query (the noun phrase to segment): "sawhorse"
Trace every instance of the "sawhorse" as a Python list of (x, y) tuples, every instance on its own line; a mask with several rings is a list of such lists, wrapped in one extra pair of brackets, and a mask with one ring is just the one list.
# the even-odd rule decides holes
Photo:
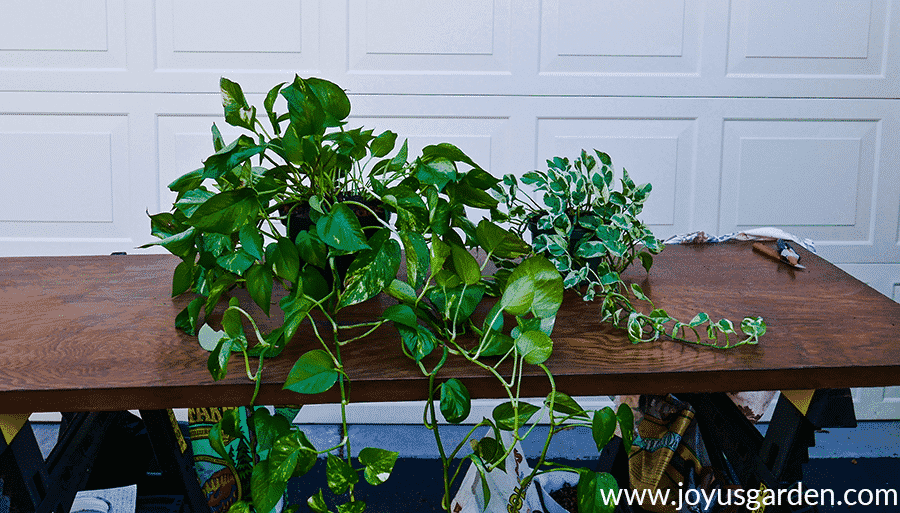
[[(691, 404), (714, 468), (720, 469), (728, 480), (745, 489), (773, 490), (770, 494), (795, 488), (803, 479), (803, 464), (809, 460), (809, 447), (815, 446), (815, 432), (821, 428), (844, 427), (856, 427), (856, 420), (850, 390), (845, 388), (802, 391), (782, 391), (764, 437), (725, 394), (690, 394), (678, 396)], [(819, 511), (815, 504), (785, 504), (783, 500), (781, 506), (771, 505), (755, 510), (761, 513), (814, 513)], [(783, 491), (782, 497), (789, 497)]]
[(10, 513), (68, 513), (77, 492), (86, 489), (108, 488), (138, 483), (140, 497), (153, 496), (173, 512), (208, 513), (209, 509), (196, 477), (190, 444), (185, 440), (171, 410), (141, 410), (139, 418), (127, 412), (98, 412), (63, 414), (58, 441), (48, 457), (44, 459), (26, 416), (7, 416), (0, 442), (0, 478), (3, 482), (2, 495), (8, 497)]

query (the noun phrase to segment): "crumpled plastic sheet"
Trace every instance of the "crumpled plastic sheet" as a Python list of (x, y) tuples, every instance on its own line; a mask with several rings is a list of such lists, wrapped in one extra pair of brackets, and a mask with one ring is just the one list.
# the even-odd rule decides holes
[(799, 237), (774, 227), (762, 227), (718, 236), (706, 234), (703, 230), (684, 234), (672, 236), (663, 241), (666, 244), (688, 244), (719, 243), (731, 240), (746, 241), (773, 241), (779, 239), (789, 240), (794, 242), (811, 252), (816, 253), (815, 244), (811, 239)]

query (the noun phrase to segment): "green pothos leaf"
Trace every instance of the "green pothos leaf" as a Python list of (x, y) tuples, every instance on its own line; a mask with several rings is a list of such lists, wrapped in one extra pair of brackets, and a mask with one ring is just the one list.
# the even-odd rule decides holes
[(622, 442), (626, 450), (630, 450), (634, 436), (634, 416), (631, 407), (625, 403), (619, 404), (616, 415), (622, 438)]
[(423, 287), (427, 274), (429, 263), (429, 252), (427, 244), (421, 233), (406, 230), (399, 233), (401, 241), (404, 247), (407, 273), (407, 278), (412, 285), (416, 288)]
[(557, 391), (547, 397), (544, 402), (549, 408), (550, 404), (550, 399), (553, 398), (553, 410), (566, 415), (571, 415), (584, 416), (588, 413), (582, 408), (580, 404), (571, 397), (564, 393)]
[(348, 463), (339, 457), (333, 454), (329, 454), (326, 461), (326, 478), (329, 488), (336, 494), (341, 494), (346, 492), (350, 486), (358, 482), (358, 474)]
[[(298, 477), (306, 474), (314, 465), (317, 459), (317, 453), (315, 448), (302, 431), (290, 430), (275, 438), (268, 459), (272, 466), (272, 473), (274, 478), (280, 480), (287, 480), (292, 477)], [(275, 417), (283, 419), (283, 417)]]
[(429, 330), (421, 326), (408, 327), (400, 324), (395, 324), (400, 335), (408, 356), (412, 357), (416, 362), (420, 361), (431, 353), (435, 348), (437, 344), (435, 337)]
[(440, 411), (448, 422), (456, 424), (460, 423), (468, 417), (471, 410), (471, 397), (465, 385), (459, 380), (455, 378), (451, 378), (441, 385), (440, 396)]
[(241, 500), (236, 502), (232, 504), (227, 513), (252, 513), (251, 506), (253, 505), (249, 502)]
[(230, 191), (222, 192), (211, 197), (198, 207), (188, 219), (188, 223), (197, 228), (205, 231), (214, 232), (227, 235), (239, 230), (247, 221), (250, 216), (259, 209), (259, 203), (255, 192), (251, 189), (236, 189)]
[(496, 466), (501, 470), (505, 470), (505, 462), (503, 456), (505, 452), (501, 443), (494, 438), (489, 437), (485, 437), (477, 441), (471, 439), (473, 453), (483, 461)]
[(220, 87), (226, 122), (233, 126), (245, 128), (252, 131), (255, 120), (255, 113), (246, 100), (240, 85), (223, 77), (220, 80)]
[(267, 315), (269, 315), (272, 295), (272, 290), (274, 279), (273, 274), (269, 268), (263, 265), (258, 264), (254, 264), (246, 271), (245, 276), (247, 288), (253, 300), (263, 311)]
[[(242, 135), (230, 144), (209, 157), (204, 162), (204, 167), (203, 178), (209, 178), (218, 179), (252, 157), (265, 151), (266, 147), (256, 144), (253, 139), (246, 135)], [(235, 189), (238, 190), (249, 190), (247, 189)]]
[(608, 473), (597, 473), (583, 468), (580, 472), (579, 482), (577, 487), (578, 507), (580, 512), (605, 513), (612, 513), (616, 508), (615, 497), (617, 497), (618, 487), (614, 477)]
[(507, 401), (495, 407), (492, 412), (492, 416), (498, 428), (508, 431), (512, 431), (517, 427), (523, 427), (541, 408), (522, 401), (518, 401), (518, 408), (515, 408), (512, 402)]
[(453, 244), (451, 247), (451, 257), (455, 271), (462, 279), (465, 284), (472, 285), (479, 282), (481, 278), (481, 270), (475, 258), (464, 248)]
[(299, 358), (287, 376), (283, 389), (303, 394), (316, 394), (329, 390), (335, 383), (339, 375), (329, 354), (324, 349), (315, 349), (307, 352)]
[(336, 249), (351, 252), (359, 251), (370, 247), (367, 242), (358, 218), (348, 206), (341, 202), (332, 206), (331, 210), (316, 222), (317, 233), (323, 242)]
[(488, 253), (492, 253), (501, 258), (516, 258), (521, 257), (529, 253), (531, 248), (526, 242), (512, 232), (503, 228), (483, 218), (476, 227), (476, 237), (479, 243)]
[(383, 229), (372, 236), (367, 245), (371, 248), (360, 253), (356, 258), (348, 271), (345, 281), (345, 289), (341, 295), (338, 304), (338, 308), (356, 304), (374, 297), (393, 281), (399, 268), (401, 257), (400, 245), (394, 240), (389, 238), (390, 233), (387, 229)]
[(536, 330), (531, 330), (521, 333), (515, 340), (515, 345), (517, 350), (523, 357), (526, 363), (535, 365), (543, 363), (548, 359), (552, 352), (553, 343), (549, 336), (542, 331)]
[(337, 506), (338, 513), (364, 513), (366, 504), (365, 502), (358, 500), (354, 500)]
[(563, 278), (555, 267), (543, 256), (537, 255), (523, 261), (515, 268), (510, 276), (500, 301), (504, 310), (513, 315), (521, 316), (531, 312), (538, 317), (554, 317), (562, 302), (563, 288)]
[(613, 437), (617, 423), (617, 417), (615, 412), (609, 406), (594, 412), (592, 423), (592, 435), (598, 450), (601, 451)]
[(184, 260), (176, 268), (173, 275), (172, 288), (172, 297), (176, 297), (190, 289), (194, 281), (194, 272), (195, 268), (193, 260)]
[(269, 512), (273, 509), (284, 494), (287, 488), (287, 480), (282, 480), (277, 477), (269, 460), (262, 460), (253, 466), (251, 478), (251, 485), (253, 492), (253, 504), (256, 511)]
[(175, 321), (176, 328), (180, 329), (192, 335), (196, 335), (196, 326), (198, 322), (200, 312), (207, 300), (207, 298), (203, 296), (198, 296), (191, 301), (186, 307), (177, 314)]
[(459, 285), (443, 288), (432, 288), (427, 293), (427, 297), (435, 306), (443, 318), (456, 324), (464, 322), (474, 311), (483, 298), (485, 291), (485, 287), (479, 283), (474, 285)]
[(263, 407), (257, 407), (254, 411), (250, 418), (255, 433), (257, 438), (257, 446), (259, 451), (271, 449), (276, 438), (289, 432), (291, 428), (288, 419), (279, 415), (271, 415), (267, 408)]
[(359, 454), (359, 460), (365, 467), (364, 476), (367, 482), (373, 485), (378, 485), (383, 483), (389, 478), (399, 454), (395, 452), (377, 448), (368, 447), (361, 450)]
[(317, 493), (309, 497), (307, 501), (308, 507), (316, 513), (328, 513), (329, 511), (325, 502), (322, 489), (320, 489)]

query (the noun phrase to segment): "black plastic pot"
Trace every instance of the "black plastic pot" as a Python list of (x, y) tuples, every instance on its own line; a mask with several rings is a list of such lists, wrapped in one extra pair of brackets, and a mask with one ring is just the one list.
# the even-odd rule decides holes
[[(338, 202), (352, 201), (364, 204), (377, 214), (377, 218), (369, 210), (355, 205), (347, 205), (356, 215), (363, 229), (367, 236), (374, 232), (369, 228), (378, 228), (382, 227), (381, 221), (388, 221), (389, 213), (384, 209), (383, 204), (379, 201), (357, 195), (346, 195), (342, 194), (337, 197)], [(298, 203), (299, 204), (281, 206), (279, 210), (282, 215), (290, 214), (287, 219), (283, 219), (282, 223), (288, 227), (288, 236), (293, 242), (301, 232), (308, 232), (314, 224), (311, 218), (311, 208), (308, 202)], [(355, 254), (335, 256), (335, 267), (342, 283), (346, 275), (347, 271), (355, 258)], [(332, 275), (329, 269), (319, 269), (328, 286), (332, 285)]]

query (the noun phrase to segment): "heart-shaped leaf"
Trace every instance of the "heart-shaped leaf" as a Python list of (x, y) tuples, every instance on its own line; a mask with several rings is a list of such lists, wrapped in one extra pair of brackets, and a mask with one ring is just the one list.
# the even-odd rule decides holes
[(315, 349), (307, 352), (299, 358), (287, 376), (283, 389), (303, 394), (318, 394), (326, 391), (334, 385), (339, 375), (329, 354), (324, 349)]
[(256, 144), (253, 139), (246, 135), (241, 135), (240, 137), (205, 160), (204, 165), (203, 178), (209, 178), (218, 179), (226, 174), (231, 173), (233, 169), (252, 157), (265, 151), (266, 147)]
[(538, 255), (529, 258), (520, 263), (513, 271), (510, 276), (500, 301), (504, 310), (513, 315), (521, 316), (531, 312), (538, 317), (545, 318), (554, 317), (562, 302), (563, 288), (563, 278), (552, 263), (542, 256)]
[(245, 276), (247, 289), (252, 299), (263, 311), (267, 315), (269, 315), (272, 295), (272, 290), (274, 279), (273, 274), (269, 268), (263, 265), (255, 264), (246, 271)]
[(465, 249), (454, 244), (451, 247), (451, 257), (456, 274), (460, 276), (465, 284), (472, 285), (479, 282), (481, 278), (481, 273), (479, 265), (473, 256)]
[(618, 496), (618, 486), (614, 478), (611, 474), (603, 472), (599, 473), (587, 470), (581, 470), (579, 481), (577, 488), (578, 506), (580, 512), (605, 513), (611, 513), (615, 510), (616, 506), (615, 500)]
[[(271, 465), (273, 477), (278, 480), (287, 480), (292, 477), (298, 477), (306, 474), (315, 464), (317, 457), (317, 453), (314, 447), (302, 431), (291, 430), (275, 438), (268, 459)], [(283, 417), (275, 417), (283, 419)]]
[(252, 213), (258, 211), (259, 205), (255, 192), (251, 189), (237, 189), (217, 194), (211, 197), (198, 207), (188, 219), (189, 224), (201, 230), (228, 235), (240, 229), (245, 224)]
[(517, 258), (526, 255), (531, 251), (531, 247), (523, 240), (512, 232), (506, 230), (486, 219), (482, 219), (479, 223), (476, 229), (476, 238), (483, 249), (501, 258)]
[(523, 357), (526, 363), (536, 365), (544, 362), (551, 356), (553, 344), (549, 336), (542, 331), (534, 330), (530, 330), (522, 333), (515, 339), (515, 345), (518, 351)]
[(372, 236), (367, 245), (371, 248), (360, 252), (352, 264), (345, 279), (345, 288), (340, 297), (337, 308), (341, 308), (368, 300), (378, 294), (394, 280), (400, 264), (401, 252), (400, 246), (395, 240), (391, 239), (389, 230), (383, 229)]
[(407, 276), (408, 281), (416, 288), (422, 287), (427, 277), (428, 268), (430, 260), (428, 246), (423, 235), (417, 232), (405, 230), (400, 232), (399, 235), (405, 251), (405, 256)]
[(246, 100), (240, 85), (223, 77), (220, 80), (220, 87), (226, 122), (233, 126), (245, 128), (252, 131), (255, 120), (254, 111), (249, 105)]
[(346, 492), (350, 486), (358, 482), (358, 474), (348, 463), (339, 457), (333, 454), (329, 454), (326, 461), (326, 478), (329, 488), (336, 494), (341, 494)]
[(373, 485), (378, 485), (384, 483), (389, 477), (393, 469), (395, 463), (398, 457), (398, 453), (378, 448), (373, 448), (369, 447), (361, 450), (358, 457), (359, 461), (365, 466), (364, 476), (367, 482)]
[(370, 249), (358, 218), (348, 206), (342, 203), (336, 203), (327, 214), (322, 216), (316, 223), (317, 232), (321, 240), (326, 244), (336, 249), (351, 252)]
[(258, 450), (266, 450), (271, 449), (275, 441), (278, 437), (288, 433), (291, 427), (290, 422), (282, 416), (278, 415), (272, 416), (266, 407), (257, 407), (250, 418), (250, 421), (256, 434)]
[(253, 504), (256, 511), (269, 512), (273, 509), (284, 494), (287, 488), (287, 480), (278, 479), (273, 471), (271, 462), (268, 460), (262, 460), (254, 465), (251, 476), (251, 484), (253, 492)]
[(634, 416), (631, 407), (625, 403), (621, 403), (617, 410), (616, 415), (622, 438), (622, 443), (626, 450), (630, 450), (633, 442), (634, 434)]
[(459, 380), (455, 378), (451, 378), (441, 385), (440, 398), (440, 410), (446, 420), (451, 423), (458, 424), (465, 420), (468, 417), (471, 410), (471, 397), (465, 385)]
[(595, 412), (592, 421), (592, 435), (599, 452), (601, 451), (612, 438), (614, 435), (617, 422), (617, 418), (615, 412), (609, 407), (605, 407)]
[(587, 414), (580, 404), (571, 397), (564, 393), (557, 391), (554, 394), (548, 395), (547, 399), (545, 399), (545, 403), (549, 408), (551, 396), (553, 399), (553, 410), (564, 415), (568, 415), (587, 416)]
[(410, 327), (398, 324), (396, 327), (399, 333), (408, 355), (412, 357), (416, 362), (420, 361), (431, 353), (438, 344), (433, 334), (427, 329), (421, 326)]
[(517, 427), (522, 427), (541, 409), (529, 403), (519, 401), (518, 406), (518, 411), (514, 408), (512, 402), (504, 402), (493, 409), (492, 416), (495, 422), (500, 429), (508, 431), (512, 431)]
[(295, 244), (288, 237), (280, 237), (276, 242), (272, 243), (267, 247), (266, 254), (266, 258), (271, 263), (274, 273), (278, 276), (290, 282), (296, 282), (300, 267), (299, 257), (299, 253)]

